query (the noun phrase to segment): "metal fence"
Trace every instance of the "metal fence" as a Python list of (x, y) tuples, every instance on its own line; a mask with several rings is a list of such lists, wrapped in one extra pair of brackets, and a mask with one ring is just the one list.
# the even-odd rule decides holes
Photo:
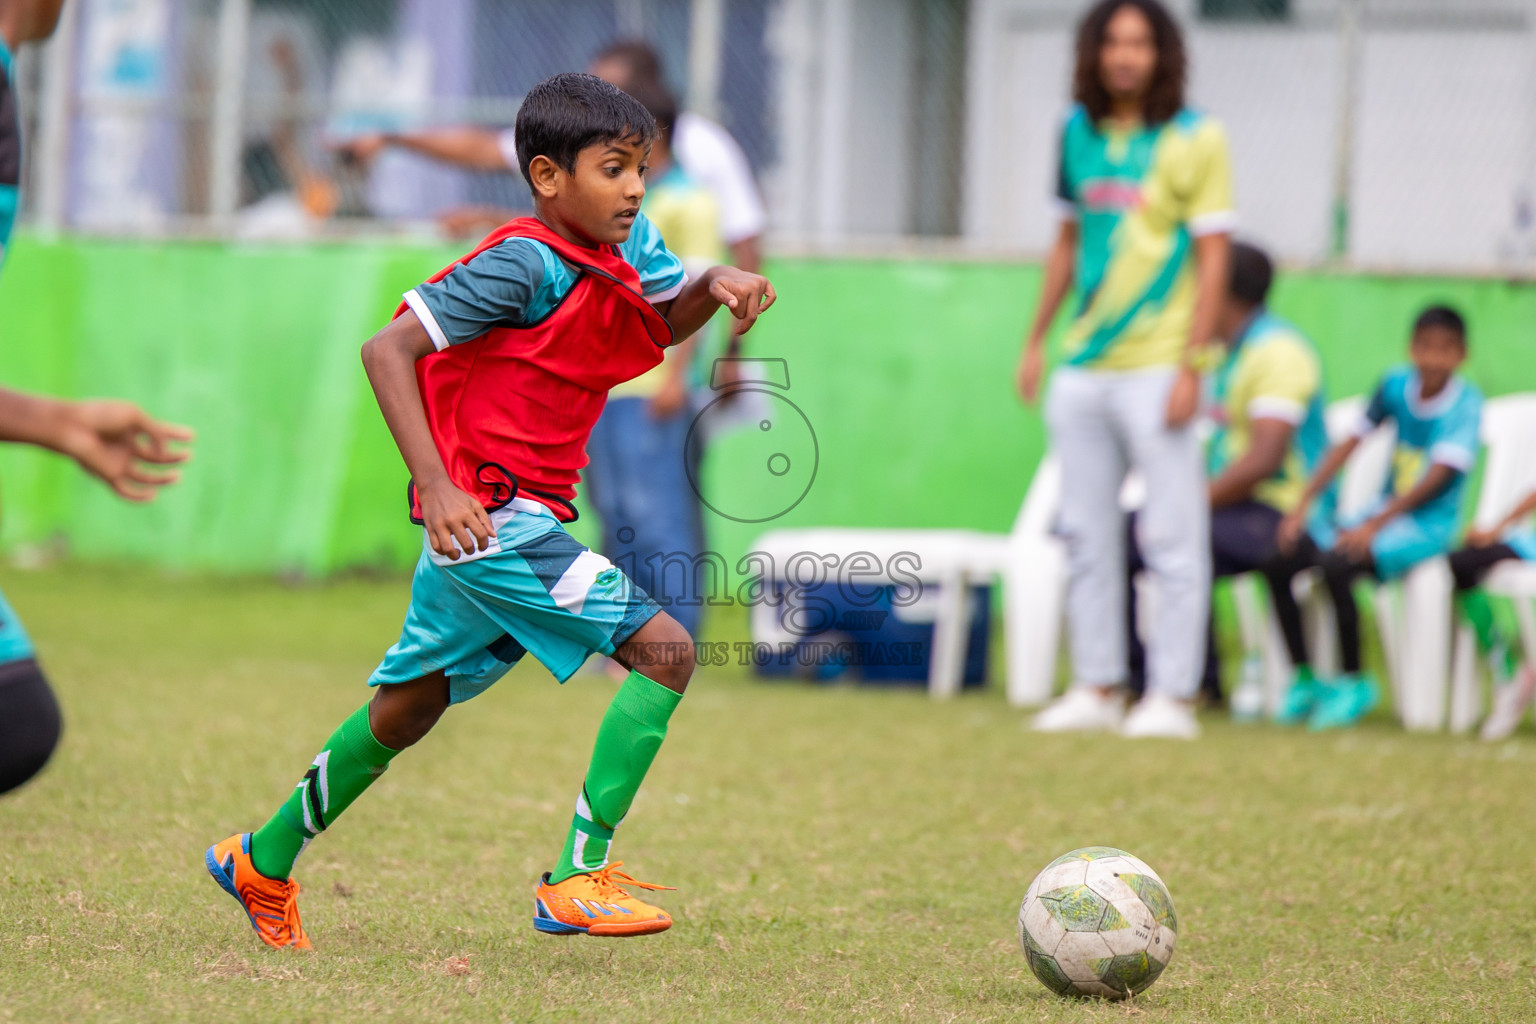
[[(71, 0), (58, 36), (18, 64), (28, 141), (24, 216), (42, 230), (299, 238), (368, 231), (435, 231), (439, 217), (464, 205), (526, 206), (526, 193), (514, 172), (462, 172), (395, 149), (363, 162), (342, 144), (368, 132), (454, 124), (509, 125), (525, 89), (554, 71), (583, 68), (597, 49), (619, 37), (644, 37), (659, 50), (669, 82), (690, 108), (719, 120), (740, 141), (764, 187), (776, 246), (842, 252), (934, 240), (946, 248), (1031, 254), (1045, 249), (1054, 226), (1048, 204), (1059, 122), (1068, 102), (1072, 34), (1083, 0)], [(1532, 271), (1536, 252), (1536, 0), (1177, 0), (1191, 49), (1191, 102), (1220, 116), (1230, 133), (1242, 230), (1294, 261), (1512, 274)]]

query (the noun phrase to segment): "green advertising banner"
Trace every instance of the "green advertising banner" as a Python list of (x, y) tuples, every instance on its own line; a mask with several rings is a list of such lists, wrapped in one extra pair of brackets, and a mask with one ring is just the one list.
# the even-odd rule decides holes
[[(0, 380), (8, 386), (73, 396), (120, 395), (198, 430), (197, 453), (182, 482), (148, 507), (127, 506), (54, 455), (15, 448), (0, 450), (0, 546), (60, 545), (76, 558), (146, 562), (174, 569), (321, 575), (348, 569), (409, 567), (420, 550), (420, 531), (405, 517), (406, 474), (371, 396), (358, 356), (359, 346), (388, 319), (403, 292), (458, 254), (458, 250), (387, 242), (304, 246), (19, 238), (0, 278)], [(798, 408), (814, 437), (815, 476), (801, 501), (776, 520), (754, 523), (706, 512), (710, 543), (732, 564), (765, 528), (825, 525), (1008, 529), (1046, 440), (1038, 412), (1021, 406), (1012, 383), (1020, 336), (1038, 290), (1036, 265), (940, 261), (783, 259), (770, 267), (781, 300), (750, 337), (749, 354), (783, 360), (788, 380), (763, 388)], [(1536, 388), (1536, 287), (1485, 280), (1304, 273), (1282, 275), (1273, 305), (1318, 341), (1332, 398), (1364, 392), (1384, 368), (1405, 358), (1409, 322), (1430, 301), (1451, 301), (1468, 315), (1471, 331), (1470, 377), (1491, 395)], [(703, 471), (707, 489), (771, 511), (779, 482), (761, 438), (748, 428), (722, 437), (709, 451)], [(573, 532), (590, 544), (595, 525), (584, 518)]]

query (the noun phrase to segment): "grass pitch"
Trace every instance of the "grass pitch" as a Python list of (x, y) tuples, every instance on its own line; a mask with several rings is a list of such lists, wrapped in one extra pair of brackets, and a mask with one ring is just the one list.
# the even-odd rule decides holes
[[(1443, 737), (1405, 736), (1384, 717), (1349, 735), (1320, 737), (1210, 718), (1196, 745), (1032, 736), (995, 690), (936, 705), (920, 693), (753, 683), (738, 668), (701, 670), (615, 849), (636, 876), (681, 887), (660, 899), (677, 917), (669, 934), (627, 941), (544, 937), (530, 927), (532, 883), (557, 852), (610, 683), (585, 675), (561, 689), (536, 665), (523, 666), (484, 697), (453, 711), (300, 860), (304, 918), (317, 949), (308, 955), (267, 951), (202, 867), (202, 849), (231, 831), (257, 826), (285, 795), (332, 727), (367, 696), (362, 682), (397, 630), (409, 589), (403, 580), (293, 589), (274, 584), (179, 581), (109, 570), (5, 573), (2, 584), (36, 638), (66, 710), (66, 741), (46, 775), (0, 803), (0, 1020), (395, 1021), (1021, 1021), (1515, 1021), (1536, 1019), (1536, 906), (1529, 883), (1536, 745), (1529, 734), (1498, 748)], [(1062, 1001), (1033, 980), (1015, 943), (1015, 910), (1031, 877), (1057, 853), (1093, 843), (1125, 847), (1166, 879), (1181, 915), (1180, 943), (1168, 973), (1133, 1005)]]

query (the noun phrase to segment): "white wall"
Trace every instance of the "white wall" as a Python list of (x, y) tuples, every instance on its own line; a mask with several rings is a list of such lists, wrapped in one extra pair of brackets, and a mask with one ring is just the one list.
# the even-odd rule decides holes
[(777, 232), (782, 238), (833, 244), (845, 238), (902, 234), (906, 206), (900, 154), (909, 143), (910, 106), (903, 74), (911, 58), (912, 13), (905, 0), (785, 0), (775, 8), (768, 43), (777, 65), (775, 103), (780, 160), (764, 177)]
[[(1438, 0), (1368, 0), (1361, 26), (1352, 137), (1350, 258), (1357, 262), (1412, 268), (1486, 269), (1509, 253), (1516, 196), (1536, 190), (1536, 1), (1480, 0), (1476, 4)], [(1224, 120), (1231, 140), (1241, 232), (1291, 260), (1316, 260), (1328, 255), (1345, 50), (1339, 41), (1337, 0), (1295, 0), (1293, 21), (1280, 26), (1197, 23), (1183, 4), (1191, 54), (1190, 103)], [(1038, 252), (1047, 247), (1054, 225), (1047, 204), (1056, 156), (1056, 131), (1068, 101), (1072, 31), (1083, 4), (1048, 0), (973, 0), (969, 39), (963, 232), (978, 245)]]

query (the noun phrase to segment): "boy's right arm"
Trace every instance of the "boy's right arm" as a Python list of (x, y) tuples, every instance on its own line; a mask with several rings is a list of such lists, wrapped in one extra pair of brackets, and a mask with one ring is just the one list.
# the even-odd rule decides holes
[(384, 327), (362, 347), (362, 361), (384, 417), (414, 482), (428, 539), (436, 553), (455, 561), (459, 556), (454, 540), (465, 553), (485, 549), (494, 531), (484, 507), (474, 497), (456, 487), (450, 479), (430, 432), (415, 373), (415, 362), (436, 350), (432, 340), (415, 312), (407, 311)]
[(1018, 372), (1018, 389), (1026, 402), (1033, 403), (1038, 396), (1044, 369), (1044, 343), (1046, 334), (1072, 282), (1074, 274), (1079, 227), (1076, 219), (1063, 219), (1056, 240), (1046, 262), (1040, 297), (1022, 356)]

